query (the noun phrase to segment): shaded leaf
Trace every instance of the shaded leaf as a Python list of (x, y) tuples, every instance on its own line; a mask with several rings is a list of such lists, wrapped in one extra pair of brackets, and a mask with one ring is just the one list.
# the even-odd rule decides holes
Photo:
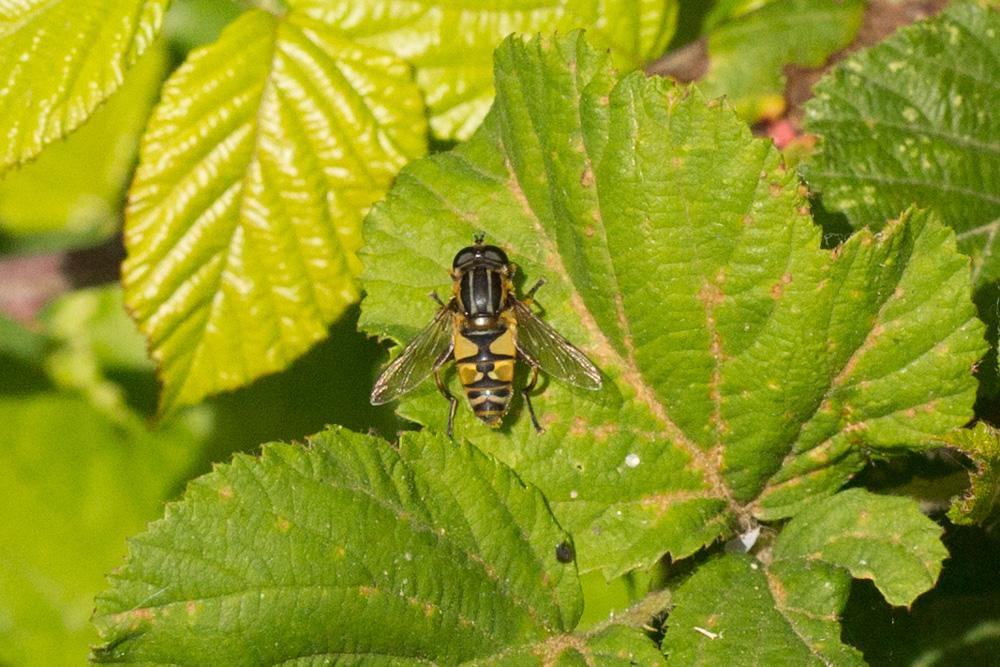
[(726, 555), (702, 567), (676, 591), (663, 646), (673, 664), (742, 664), (795, 665), (866, 664), (857, 650), (840, 642), (839, 616), (847, 600), (851, 578), (870, 578), (891, 604), (908, 604), (934, 585), (947, 552), (940, 540), (942, 529), (920, 512), (915, 502), (907, 498), (874, 495), (862, 489), (852, 489), (808, 505), (781, 531), (765, 564), (745, 556)]
[(0, 2), (0, 96), (4, 100), (0, 110), (0, 172), (37, 156), (45, 146), (75, 130), (123, 83), (126, 74), (152, 42), (159, 30), (168, 0), (25, 0), (17, 2)]
[(97, 662), (152, 663), (275, 664), (301, 657), (398, 664), (440, 662), (449, 664), (541, 640), (572, 628), (580, 614), (582, 601), (574, 564), (557, 560), (554, 547), (569, 538), (552, 518), (539, 491), (524, 485), (510, 470), (468, 446), (458, 447), (444, 437), (427, 434), (405, 434), (398, 450), (376, 438), (334, 428), (311, 439), (309, 446), (267, 444), (260, 460), (242, 455), (191, 484), (182, 501), (168, 508), (166, 517), (131, 542), (127, 565), (112, 577), (112, 589), (98, 599), (96, 622), (106, 643), (93, 654)]
[(737, 664), (802, 666), (807, 665), (865, 665), (861, 653), (840, 642), (837, 614), (847, 600), (850, 577), (823, 564), (799, 564), (790, 570), (785, 564), (778, 564), (774, 573), (761, 564), (743, 555), (727, 555), (703, 566), (675, 592), (675, 608), (670, 613), (662, 647), (670, 665), (704, 665)]
[(116, 284), (107, 287), (79, 290), (66, 294), (49, 306), (43, 314), (42, 321), (50, 340), (49, 350), (42, 363), (54, 384), (61, 389), (82, 394), (111, 420), (129, 422), (136, 428), (146, 428), (146, 424), (128, 409), (127, 389), (111, 376), (117, 372), (153, 374), (143, 339), (124, 309), (121, 290)]
[(438, 137), (446, 139), (467, 139), (479, 125), (493, 100), (492, 53), (497, 44), (510, 33), (530, 35), (585, 27), (591, 40), (598, 46), (609, 49), (617, 66), (629, 71), (660, 55), (673, 35), (678, 8), (678, 0), (557, 0), (551, 3), (505, 4), (478, 1), (461, 3), (426, 2), (415, 3), (404, 0), (288, 0), (291, 7), (320, 19), (361, 43), (390, 50), (416, 67), (416, 79), (429, 105), (431, 128)]
[(750, 122), (779, 117), (785, 110), (785, 65), (819, 67), (836, 51), (848, 45), (854, 38), (861, 24), (864, 11), (864, 0), (767, 0), (763, 2), (726, 2), (718, 4), (708, 17), (707, 46), (709, 57), (709, 70), (698, 85), (710, 96), (725, 95), (741, 117)]
[(947, 552), (940, 540), (942, 528), (922, 514), (911, 498), (876, 495), (856, 487), (811, 504), (783, 529), (773, 549), (774, 561), (800, 559), (812, 562), (820, 561), (848, 570), (855, 579), (870, 578), (891, 605), (908, 605), (935, 584)]
[(322, 24), (293, 12), (280, 19), (262, 11), (250, 11), (231, 25), (214, 45), (195, 51), (167, 82), (142, 144), (142, 161), (131, 190), (125, 231), (128, 257), (122, 270), (127, 302), (148, 340), (164, 386), (161, 405), (164, 412), (284, 368), (326, 334), (327, 328), (357, 297), (355, 251), (360, 242), (360, 219), (366, 207), (383, 192), (405, 160), (424, 151), (423, 105), (405, 64), (386, 53), (347, 41)]
[[(601, 569), (609, 576), (652, 563), (665, 552), (680, 559), (727, 532), (730, 513), (772, 518), (790, 515), (813, 496), (833, 493), (864, 464), (866, 452), (929, 447), (935, 436), (969, 420), (976, 386), (969, 369), (986, 348), (969, 294), (967, 259), (955, 251), (951, 232), (923, 212), (908, 214), (878, 235), (862, 233), (833, 253), (823, 250), (795, 175), (785, 170), (771, 143), (754, 139), (732, 112), (692, 91), (636, 74), (616, 80), (607, 60), (575, 34), (553, 40), (507, 40), (496, 55), (497, 102), (477, 135), (455, 150), (411, 163), (367, 220), (362, 329), (406, 342), (434, 316), (428, 291), (447, 293), (452, 256), (479, 230), (506, 249), (525, 281), (548, 280), (537, 296), (544, 318), (591, 357), (606, 375), (603, 392), (587, 392), (549, 382), (533, 401), (547, 432), (536, 436), (519, 400), (499, 432), (484, 426), (460, 408), (455, 432), (498, 457), (544, 491), (561, 523), (575, 535), (582, 570)], [(429, 381), (401, 403), (401, 415), (444, 430), (447, 407)], [(452, 392), (461, 391), (450, 372)]]
[(961, 497), (954, 500), (948, 512), (948, 518), (956, 524), (965, 525), (981, 524), (991, 517), (1000, 496), (1000, 432), (984, 422), (978, 422), (973, 429), (959, 429), (948, 434), (941, 438), (944, 442), (960, 451), (971, 459), (974, 469), (970, 474), (970, 485), (968, 491)]
[(0, 510), (0, 663), (7, 665), (81, 665), (89, 648), (98, 638), (90, 622), (95, 592), (101, 589), (106, 572), (120, 563), (125, 551), (125, 539), (160, 513), (163, 500), (173, 494), (197, 455), (202, 430), (192, 423), (171, 423), (152, 433), (138, 416), (110, 418), (82, 398), (46, 390), (0, 397), (0, 431), (4, 433), (0, 454), (0, 477), (4, 489)]
[(1000, 277), (1000, 256), (995, 251), (1000, 225), (1000, 119), (992, 110), (1000, 106), (1000, 12), (971, 2), (958, 2), (938, 17), (904, 28), (885, 41), (844, 61), (815, 87), (816, 97), (806, 105), (806, 128), (820, 135), (819, 151), (805, 164), (805, 173), (811, 185), (822, 192), (825, 206), (845, 212), (853, 227), (879, 226), (912, 203), (935, 210), (956, 231), (960, 249), (974, 258), (973, 279), (978, 285)]

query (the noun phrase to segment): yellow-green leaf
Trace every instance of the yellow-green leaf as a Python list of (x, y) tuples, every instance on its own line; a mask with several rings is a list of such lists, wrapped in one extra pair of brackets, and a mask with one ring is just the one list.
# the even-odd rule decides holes
[(528, 35), (584, 28), (593, 44), (609, 49), (616, 65), (628, 71), (661, 54), (675, 31), (678, 0), (548, 0), (526, 3), (499, 3), (476, 0), (461, 2), (414, 2), (402, 0), (289, 0), (290, 5), (336, 27), (361, 43), (388, 49), (415, 65), (417, 81), (426, 98), (435, 135), (447, 139), (467, 139), (487, 114), (494, 95), (492, 53), (497, 44), (510, 33)]
[(138, 151), (139, 140), (165, 74), (167, 51), (161, 40), (146, 52), (136, 65), (121, 90), (95, 112), (84, 126), (65, 140), (52, 145), (34, 161), (4, 175), (0, 181), (0, 229), (14, 236), (60, 231), (89, 238), (110, 236), (121, 227), (122, 195), (130, 179)]
[(159, 30), (168, 0), (0, 0), (0, 138), (0, 172), (37, 156), (45, 145), (65, 136), (83, 123), (124, 81), (126, 72), (149, 46)]
[(125, 232), (128, 255), (123, 271), (127, 303), (148, 339), (164, 386), (160, 407), (165, 411), (284, 368), (326, 334), (327, 326), (357, 299), (355, 251), (360, 243), (360, 220), (367, 207), (384, 192), (403, 163), (426, 150), (423, 106), (408, 66), (391, 54), (347, 40), (324, 24), (300, 13), (280, 17), (252, 10), (233, 23), (213, 45), (194, 51), (168, 82), (143, 140), (141, 164), (130, 193)]

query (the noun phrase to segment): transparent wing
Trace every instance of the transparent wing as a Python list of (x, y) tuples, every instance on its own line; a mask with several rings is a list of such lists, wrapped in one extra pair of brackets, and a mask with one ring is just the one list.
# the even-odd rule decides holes
[(370, 401), (373, 405), (382, 405), (410, 391), (448, 359), (452, 351), (452, 310), (447, 306), (439, 311), (432, 322), (409, 343), (397, 358), (384, 369), (373, 386)]
[(518, 326), (516, 338), (517, 349), (531, 364), (536, 365), (543, 371), (552, 376), (573, 385), (590, 390), (600, 389), (602, 385), (601, 374), (586, 355), (533, 313), (526, 304), (515, 300), (513, 309)]

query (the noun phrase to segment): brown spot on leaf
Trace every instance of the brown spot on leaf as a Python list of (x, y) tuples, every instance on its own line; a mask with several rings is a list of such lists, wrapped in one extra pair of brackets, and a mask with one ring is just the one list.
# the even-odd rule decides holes
[(619, 428), (618, 424), (614, 423), (606, 423), (594, 429), (594, 435), (596, 440), (600, 442), (604, 442), (612, 435), (618, 432)]
[(595, 229), (593, 228), (594, 227), (589, 225), (584, 228), (584, 234), (589, 238), (593, 237), (595, 233)]
[(702, 286), (698, 294), (698, 299), (702, 302), (706, 309), (713, 309), (724, 303), (725, 294), (717, 284), (705, 282)]
[(580, 182), (583, 187), (588, 188), (594, 185), (594, 174), (589, 164), (583, 169), (580, 178)]
[(283, 517), (278, 517), (276, 521), (276, 526), (279, 531), (283, 533), (288, 531), (291, 526), (289, 520)]
[(221, 500), (224, 502), (231, 500), (234, 496), (234, 491), (231, 486), (227, 485), (219, 489), (218, 494)]
[(785, 286), (792, 282), (792, 275), (789, 273), (785, 273), (778, 282), (773, 285), (770, 291), (772, 298), (777, 299), (781, 298), (784, 292)]
[(135, 609), (129, 612), (129, 614), (133, 619), (143, 621), (151, 621), (154, 619), (155, 615), (153, 610), (149, 608), (138, 608), (140, 609)]

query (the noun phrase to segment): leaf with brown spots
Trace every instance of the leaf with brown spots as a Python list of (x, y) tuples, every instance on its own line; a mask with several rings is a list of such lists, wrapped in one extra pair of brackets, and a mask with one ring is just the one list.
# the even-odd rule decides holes
[(598, 631), (574, 635), (559, 635), (538, 643), (525, 645), (514, 650), (486, 658), (465, 663), (469, 667), (516, 667), (537, 665), (541, 667), (576, 665), (583, 667), (650, 667), (664, 664), (663, 656), (641, 630), (620, 625), (611, 625)]
[(415, 433), (404, 437), (398, 450), (383, 440), (335, 428), (313, 437), (307, 445), (266, 444), (260, 459), (242, 455), (193, 482), (182, 499), (145, 533), (131, 540), (128, 561), (111, 579), (111, 589), (98, 598), (95, 620), (105, 644), (94, 651), (95, 662), (158, 664), (280, 664), (308, 654), (316, 660), (366, 660), (379, 664), (452, 664), (567, 635), (579, 619), (582, 601), (575, 565), (556, 558), (555, 547), (571, 540), (553, 519), (540, 492), (520, 481), (509, 469), (469, 446), (458, 447), (443, 437)]
[(727, 555), (701, 568), (677, 590), (663, 646), (671, 664), (684, 665), (750, 664), (865, 665), (857, 650), (841, 642), (839, 618), (847, 599), (851, 578), (870, 578), (891, 604), (906, 605), (934, 585), (947, 552), (940, 539), (942, 529), (921, 513), (916, 503), (908, 498), (875, 495), (862, 489), (852, 489), (812, 503), (786, 525), (771, 548), (755, 560), (747, 556)]
[[(450, 260), (481, 229), (518, 264), (518, 281), (548, 280), (537, 296), (541, 316), (591, 357), (605, 375), (603, 392), (587, 392), (544, 380), (533, 401), (546, 432), (536, 435), (518, 399), (499, 431), (485, 427), (464, 407), (459, 409), (454, 432), (494, 455), (544, 492), (560, 523), (574, 534), (581, 568), (613, 575), (654, 562), (664, 554), (682, 558), (731, 531), (732, 519), (788, 517), (817, 496), (833, 494), (865, 463), (867, 453), (929, 447), (937, 436), (969, 420), (976, 386), (969, 370), (986, 349), (969, 294), (969, 268), (948, 229), (927, 214), (910, 212), (878, 234), (862, 233), (834, 253), (821, 248), (821, 231), (810, 221), (804, 189), (769, 142), (754, 139), (731, 111), (691, 90), (635, 73), (618, 79), (607, 59), (576, 34), (555, 39), (505, 41), (496, 54), (496, 102), (480, 131), (457, 149), (411, 163), (365, 221), (363, 330), (406, 342), (434, 316), (428, 292), (448, 293)], [(409, 419), (444, 431), (448, 408), (430, 381), (405, 398), (398, 411)], [(451, 392), (462, 395), (450, 370)]]
[(969, 474), (970, 478), (969, 488), (963, 496), (955, 499), (948, 513), (948, 518), (954, 523), (964, 525), (982, 524), (995, 513), (1000, 497), (1000, 431), (981, 421), (972, 429), (959, 429), (948, 434), (942, 438), (943, 442), (960, 451), (970, 459), (973, 467)]

